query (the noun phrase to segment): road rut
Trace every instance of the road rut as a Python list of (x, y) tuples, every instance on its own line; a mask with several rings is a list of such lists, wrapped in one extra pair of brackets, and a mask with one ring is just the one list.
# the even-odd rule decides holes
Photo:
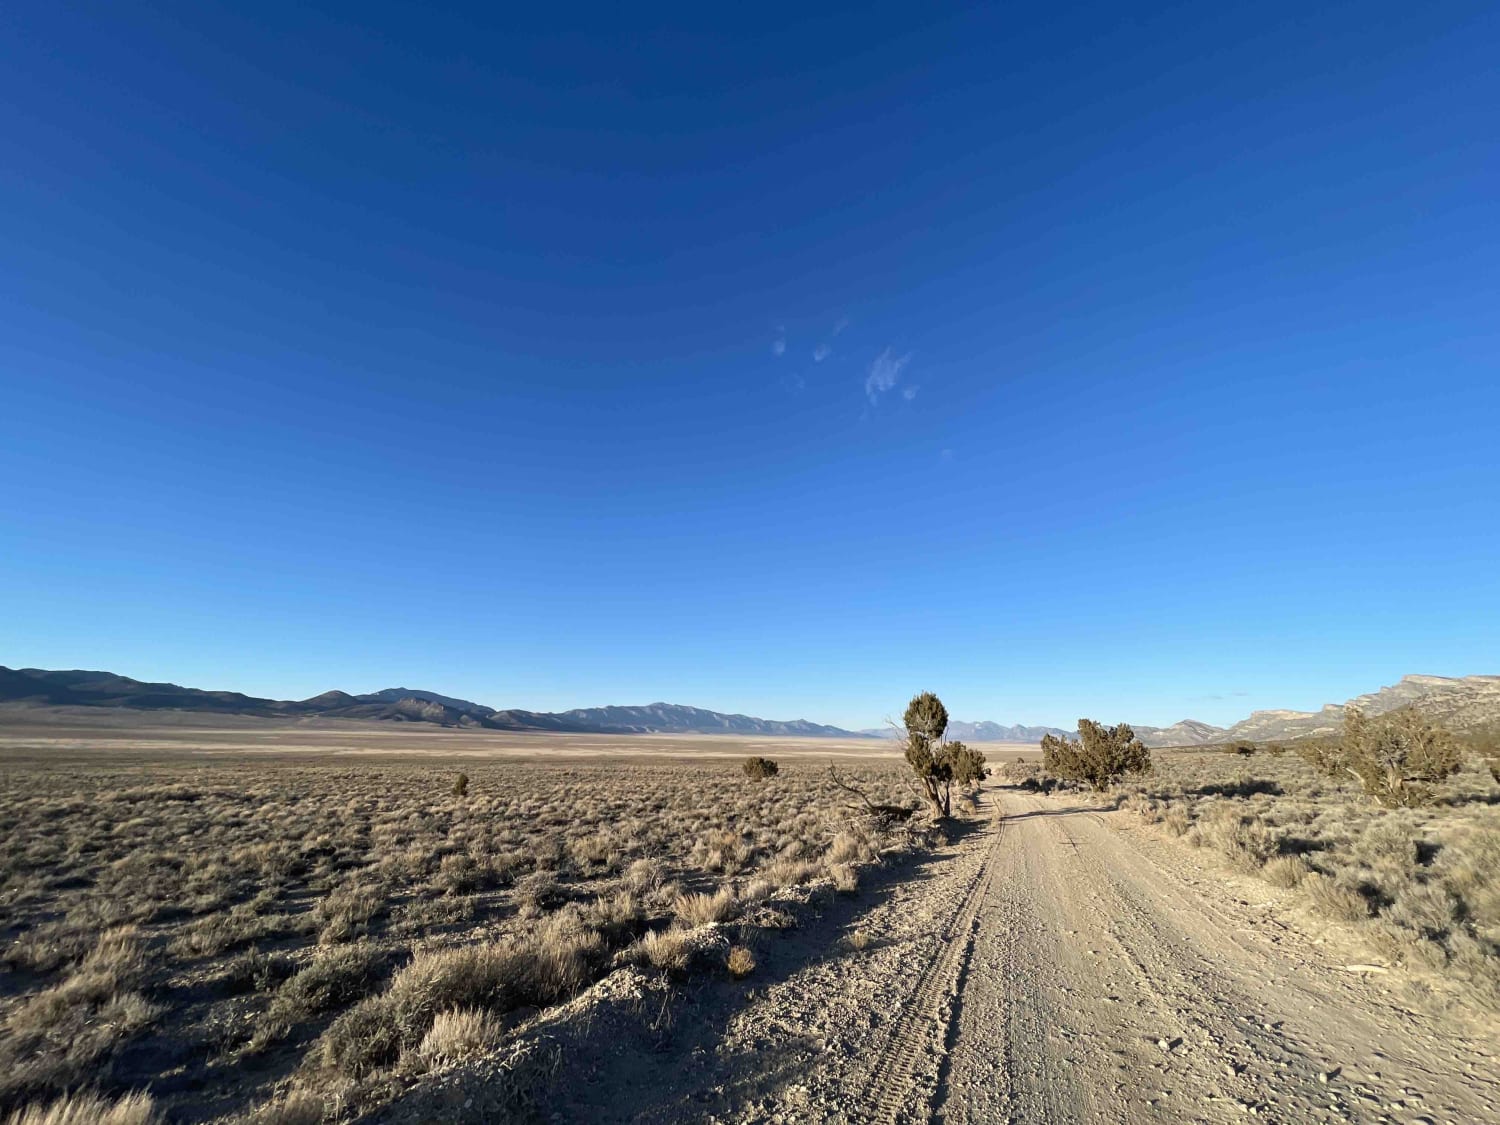
[(1087, 802), (991, 790), (992, 823), (947, 876), (946, 897), (933, 899), (938, 941), (910, 946), (924, 965), (893, 1018), (856, 1050), (870, 1060), (858, 1099), (795, 1119), (976, 1122), (1311, 1121), (1479, 1122), (1500, 1120), (1500, 1044), (1492, 1024), (1469, 1014), (1414, 1010), (1394, 1000), (1381, 984), (1345, 971), (1343, 961), (1234, 892), (1228, 881), (1177, 846), (1126, 827), (1125, 815)]

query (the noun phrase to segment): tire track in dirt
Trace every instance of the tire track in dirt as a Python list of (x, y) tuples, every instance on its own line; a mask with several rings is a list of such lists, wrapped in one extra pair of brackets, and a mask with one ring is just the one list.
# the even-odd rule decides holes
[(957, 1024), (934, 1117), (945, 1122), (1040, 1122), (1243, 1121), (1250, 1117), (1286, 1122), (1493, 1120), (1500, 1083), (1494, 1078), (1495, 1035), (1466, 1038), (1447, 1021), (1399, 1009), (1367, 985), (1352, 983), (1316, 948), (1291, 949), (1291, 932), (1249, 914), (1224, 883), (1167, 851), (1147, 856), (1115, 814), (1009, 792), (1003, 796), (1005, 849), (989, 863)]
[(980, 921), (980, 910), (986, 898), (996, 857), (1004, 835), (1003, 822), (993, 822), (987, 831), (990, 841), (981, 852), (976, 871), (971, 875), (960, 905), (939, 937), (938, 953), (923, 972), (895, 1020), (860, 1102), (865, 1111), (857, 1118), (875, 1125), (886, 1125), (928, 1119), (933, 1099), (941, 1083), (953, 1016)]

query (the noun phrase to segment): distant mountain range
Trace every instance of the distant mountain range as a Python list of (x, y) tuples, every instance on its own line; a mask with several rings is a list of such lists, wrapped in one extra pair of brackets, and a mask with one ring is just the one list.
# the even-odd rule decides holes
[(664, 703), (579, 709), (561, 713), (539, 713), (522, 710), (499, 710), (474, 702), (419, 689), (398, 687), (357, 695), (335, 690), (301, 701), (272, 700), (231, 692), (196, 689), (168, 683), (148, 683), (103, 671), (58, 671), (0, 668), (0, 704), (32, 706), (85, 706), (280, 717), (327, 717), (427, 723), (445, 727), (508, 730), (547, 730), (580, 733), (708, 733), (818, 737), (864, 737), (857, 733), (804, 720), (776, 721)]
[(1355, 707), (1372, 716), (1410, 704), (1459, 732), (1500, 722), (1500, 676), (1481, 675), (1456, 678), (1408, 674), (1397, 683), (1339, 704), (1328, 704), (1316, 712), (1265, 710), (1252, 713), (1249, 717), (1225, 729), (1188, 719), (1166, 728), (1135, 726), (1136, 732), (1148, 746), (1183, 746), (1238, 741), (1275, 741), (1335, 733), (1341, 728), (1346, 708)]
[[(777, 721), (665, 703), (575, 709), (559, 713), (541, 713), (517, 709), (498, 710), (475, 702), (420, 689), (398, 687), (357, 695), (335, 690), (299, 702), (264, 699), (235, 692), (195, 689), (168, 683), (148, 683), (104, 671), (15, 669), (0, 666), (0, 706), (120, 708), (293, 718), (319, 717), (426, 723), (444, 727), (600, 733), (690, 733), (849, 738), (890, 738), (888, 729), (853, 731), (803, 720)], [(1155, 747), (1204, 745), (1238, 740), (1269, 741), (1332, 733), (1341, 727), (1345, 708), (1353, 705), (1372, 715), (1412, 703), (1458, 731), (1500, 722), (1500, 676), (1443, 677), (1409, 674), (1397, 684), (1315, 712), (1261, 710), (1227, 729), (1188, 719), (1167, 727), (1134, 726), (1145, 744)], [(964, 741), (1038, 743), (1045, 734), (1073, 734), (1058, 727), (955, 721), (949, 722), (948, 737)]]

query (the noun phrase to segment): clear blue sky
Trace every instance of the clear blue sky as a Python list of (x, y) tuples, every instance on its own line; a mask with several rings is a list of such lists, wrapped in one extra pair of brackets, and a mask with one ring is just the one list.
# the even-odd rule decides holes
[(23, 3), (6, 11), (0, 48), (0, 664), (80, 667), (286, 697), (404, 685), (537, 709), (662, 699), (776, 717), (870, 726), (930, 687), (961, 717), (1019, 721), (1236, 719), (1256, 707), (1316, 707), (1412, 673), (1500, 673), (1500, 155), (1500, 11), (1493, 3), (845, 5), (224, 5)]

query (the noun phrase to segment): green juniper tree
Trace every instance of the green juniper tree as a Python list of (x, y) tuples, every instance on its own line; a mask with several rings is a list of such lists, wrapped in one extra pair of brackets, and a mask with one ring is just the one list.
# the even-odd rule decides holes
[(924, 794), (935, 814), (941, 818), (951, 816), (952, 785), (968, 786), (976, 784), (989, 775), (982, 753), (959, 742), (948, 743), (945, 739), (949, 718), (946, 708), (934, 693), (924, 692), (912, 698), (903, 716), (906, 746), (904, 756), (923, 787)]

